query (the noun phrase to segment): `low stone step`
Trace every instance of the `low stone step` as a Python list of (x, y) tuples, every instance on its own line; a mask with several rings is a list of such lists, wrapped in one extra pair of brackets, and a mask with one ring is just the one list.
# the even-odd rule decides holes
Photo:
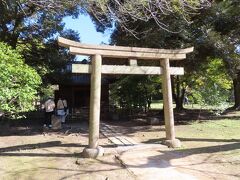
[(101, 126), (100, 132), (106, 137), (113, 143), (118, 146), (129, 146), (136, 145), (139, 144), (132, 139), (128, 137), (124, 136), (122, 136), (122, 133), (116, 132), (111, 126), (104, 123), (101, 123), (101, 124), (100, 128)]
[(109, 137), (108, 139), (113, 143), (118, 146), (120, 145), (121, 146), (125, 145), (118, 139), (114, 137)]

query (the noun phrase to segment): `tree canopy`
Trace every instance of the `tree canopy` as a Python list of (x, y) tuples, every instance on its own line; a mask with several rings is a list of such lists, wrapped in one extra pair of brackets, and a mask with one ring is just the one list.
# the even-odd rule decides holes
[(30, 1), (22, 0), (5, 0), (0, 2), (0, 41), (7, 43), (15, 49), (18, 49), (18, 52), (21, 53), (25, 60), (25, 63), (34, 68), (41, 77), (43, 82), (41, 89), (42, 93), (47, 91), (43, 88), (49, 87), (49, 84), (57, 77), (56, 73), (60, 72), (66, 63), (66, 61), (75, 58), (72, 56), (67, 54), (66, 50), (58, 47), (55, 36), (60, 35), (67, 38), (79, 41), (80, 40), (78, 32), (68, 29), (64, 29), (64, 24), (62, 21), (65, 16), (70, 16), (77, 17), (79, 13), (79, 7), (70, 1), (46, 1), (28, 0)]
[[(17, 43), (27, 43), (33, 42), (37, 40), (41, 42), (46, 40), (53, 39), (55, 34), (63, 31), (64, 25), (62, 22), (63, 17), (70, 16), (77, 17), (79, 13), (78, 6), (74, 6), (70, 1), (59, 1), (55, 3), (51, 3), (50, 1), (24, 0), (5, 0), (0, 2), (0, 41), (6, 42), (14, 48), (16, 47)], [(64, 5), (64, 9), (59, 7), (63, 7)]]
[(134, 35), (135, 35), (139, 32), (135, 31), (136, 28), (130, 25), (134, 22), (146, 22), (151, 21), (155, 23), (159, 28), (171, 32), (178, 32), (182, 29), (180, 27), (177, 31), (173, 30), (168, 21), (163, 20), (164, 17), (177, 17), (183, 20), (188, 23), (190, 23), (189, 19), (189, 15), (201, 9), (211, 6), (211, 1), (207, 0), (154, 0), (150, 1), (146, 0), (131, 0), (127, 1), (111, 0), (112, 1), (104, 0), (98, 1), (86, 1), (85, 8), (92, 16), (96, 21), (98, 26), (97, 27), (98, 30), (104, 30), (104, 27), (108, 27), (115, 23), (119, 25), (122, 29), (127, 31)]
[[(79, 11), (89, 13), (95, 21), (99, 31), (103, 31), (107, 27), (111, 27), (115, 22), (124, 29), (134, 34), (136, 29), (129, 26), (132, 22), (139, 21), (145, 22), (152, 21), (159, 27), (168, 31), (172, 31), (172, 29), (168, 22), (162, 20), (162, 17), (173, 16), (179, 17), (189, 23), (189, 16), (199, 10), (211, 6), (211, 0), (155, 0), (151, 1), (145, 0), (126, 1), (112, 0), (101, 0), (97, 1), (89, 0), (54, 0), (50, 1), (32, 0), (3, 0), (1, 3), (1, 13), (12, 12), (12, 15), (8, 16), (3, 16), (2, 22), (6, 22), (11, 23), (13, 31), (12, 32), (12, 38), (16, 39), (19, 35), (15, 32), (16, 28), (21, 29), (21, 20), (25, 17), (35, 15), (36, 21), (31, 19), (25, 19), (28, 21), (28, 25), (35, 24), (32, 28), (36, 29), (40, 29), (46, 33), (54, 33), (50, 31), (48, 26), (43, 26), (47, 29), (43, 29), (41, 25), (41, 21), (45, 21), (48, 19), (54, 19), (57, 23), (63, 16), (70, 15), (78, 16)], [(8, 27), (3, 27), (6, 32)], [(47, 24), (51, 26), (51, 21)], [(13, 22), (11, 19), (14, 15)], [(37, 27), (35, 22), (37, 22)]]
[[(143, 22), (137, 21), (132, 21), (131, 28), (135, 27), (135, 31), (137, 31), (139, 35), (139, 39), (137, 39), (130, 33), (123, 31), (121, 27), (117, 25), (115, 30), (111, 37), (112, 44), (159, 48), (182, 48), (192, 46), (195, 48), (194, 53), (189, 55), (186, 60), (182, 61), (173, 62), (172, 66), (184, 66), (185, 71), (185, 75), (181, 77), (177, 76), (172, 76), (173, 90), (173, 97), (179, 109), (183, 108), (182, 105), (187, 88), (191, 87), (197, 90), (198, 86), (193, 82), (200, 77), (206, 77), (203, 79), (212, 79), (211, 81), (205, 81), (208, 83), (209, 91), (213, 95), (216, 102), (223, 102), (223, 96), (227, 101), (226, 91), (230, 92), (232, 88), (220, 85), (217, 83), (227, 81), (229, 84), (229, 74), (233, 80), (239, 82), (236, 78), (238, 74), (237, 68), (239, 65), (239, 52), (237, 52), (237, 47), (239, 47), (239, 33), (240, 17), (238, 13), (239, 9), (239, 3), (234, 0), (229, 1), (213, 1), (210, 8), (204, 9), (200, 9), (194, 14), (189, 15), (189, 20), (193, 23), (189, 24), (177, 16), (162, 16), (161, 18), (163, 22), (168, 22), (173, 30), (176, 30), (180, 28), (184, 30), (177, 33), (172, 33), (159, 28), (154, 21)], [(215, 75), (213, 80), (213, 75), (206, 72), (206, 69), (211, 69)], [(217, 71), (224, 72), (227, 76), (220, 75)], [(221, 66), (215, 61), (216, 57), (221, 62)], [(213, 81), (218, 85), (218, 89), (211, 89), (215, 87)], [(214, 63), (218, 69), (211, 68)], [(206, 103), (214, 103), (206, 99)], [(235, 93), (235, 101), (237, 98), (237, 93)], [(237, 92), (238, 88), (234, 88), (234, 91)], [(217, 95), (219, 100), (221, 99), (221, 101), (217, 101)], [(198, 89), (199, 93), (202, 90)], [(203, 95), (202, 97), (207, 97)]]
[(36, 98), (39, 86), (41, 83), (41, 78), (34, 69), (24, 63), (24, 60), (22, 56), (18, 51), (13, 49), (4, 43), (0, 42), (0, 88), (0, 112), (4, 112), (4, 116), (11, 117), (18, 117), (19, 113), (29, 111), (34, 109), (33, 103)]
[(33, 110), (34, 108), (33, 104), (37, 94), (44, 97), (52, 92), (50, 85), (55, 79), (59, 77), (60, 72), (63, 68), (67, 60), (71, 60), (75, 57), (68, 54), (65, 49), (59, 48), (55, 36), (60, 35), (67, 38), (79, 41), (80, 40), (78, 32), (68, 29), (64, 29), (64, 24), (62, 21), (65, 16), (77, 17), (79, 13), (79, 6), (77, 6), (71, 1), (48, 1), (26, 0), (4, 0), (0, 2), (0, 39), (1, 45), (0, 49), (1, 67), (0, 84), (1, 88), (0, 93), (0, 111), (3, 112), (6, 117), (19, 117), (19, 113)]

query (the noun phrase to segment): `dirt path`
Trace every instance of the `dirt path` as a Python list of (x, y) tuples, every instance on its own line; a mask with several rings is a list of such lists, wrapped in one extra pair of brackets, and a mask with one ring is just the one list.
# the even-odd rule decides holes
[[(227, 119), (228, 120), (209, 121), (204, 121), (187, 125), (182, 125), (176, 126), (176, 132), (178, 137), (182, 142), (183, 147), (179, 149), (158, 148), (148, 148), (139, 150), (131, 151), (123, 153), (120, 157), (126, 164), (140, 179), (144, 177), (147, 179), (149, 178), (162, 179), (176, 179), (176, 176), (183, 176), (183, 179), (229, 179), (240, 179), (240, 121)], [(155, 126), (145, 125), (141, 122), (133, 122), (127, 121), (117, 125), (114, 123), (110, 126), (115, 131), (131, 138), (138, 142), (150, 145), (153, 144), (158, 145), (165, 136), (164, 126)], [(150, 174), (145, 172), (154, 172), (157, 171), (157, 173), (150, 173), (151, 174), (155, 174), (155, 177), (147, 176), (143, 176)], [(156, 175), (163, 170), (161, 177)]]
[(104, 157), (98, 158), (97, 160), (80, 158), (80, 153), (88, 143), (87, 124), (72, 124), (71, 128), (67, 127), (58, 132), (43, 132), (41, 127), (15, 127), (8, 129), (2, 127), (0, 133), (0, 175), (1, 179), (38, 179), (42, 180), (49, 179), (53, 180), (68, 179), (87, 179), (91, 180), (112, 179), (121, 180), (144, 179), (176, 179), (176, 177), (182, 177), (182, 179), (240, 179), (240, 133), (239, 135), (240, 124), (238, 120), (218, 121), (210, 121), (186, 125), (175, 126), (178, 137), (183, 142), (183, 148), (173, 150), (159, 144), (165, 136), (164, 126), (150, 126), (143, 122), (129, 121), (114, 123), (107, 122), (108, 132), (104, 135), (118, 136), (125, 139), (131, 138), (134, 142), (146, 144), (145, 148), (132, 146), (119, 146), (117, 149), (105, 136), (101, 135), (100, 143), (104, 148), (106, 153)]
[[(96, 160), (80, 158), (79, 154), (88, 142), (87, 136), (87, 132), (76, 133), (68, 132), (68, 134), (60, 133), (43, 133), (39, 132), (39, 134), (33, 135), (28, 135), (0, 136), (0, 175), (1, 179), (40, 179), (44, 180), (49, 179), (53, 180), (68, 179), (105, 179), (135, 179), (115, 158), (114, 154), (107, 154), (103, 157)], [(101, 137), (100, 142), (106, 149), (112, 146), (105, 137)], [(75, 129), (74, 131), (79, 131)]]

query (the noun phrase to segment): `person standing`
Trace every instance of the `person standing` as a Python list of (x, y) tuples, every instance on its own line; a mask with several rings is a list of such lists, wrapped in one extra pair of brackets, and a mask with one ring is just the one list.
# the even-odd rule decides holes
[(67, 100), (65, 98), (63, 101), (65, 113), (64, 123), (65, 122), (67, 115), (68, 117), (69, 111), (67, 103)]
[(54, 100), (52, 100), (54, 99), (50, 97), (45, 101), (44, 106), (45, 112), (45, 116), (44, 127), (50, 127), (50, 128), (52, 127), (51, 122), (52, 115), (54, 114), (55, 104)]
[(60, 119), (62, 123), (65, 123), (66, 114), (67, 108), (67, 101), (65, 100), (61, 100), (63, 99), (59, 98), (57, 104), (57, 115), (60, 116)]

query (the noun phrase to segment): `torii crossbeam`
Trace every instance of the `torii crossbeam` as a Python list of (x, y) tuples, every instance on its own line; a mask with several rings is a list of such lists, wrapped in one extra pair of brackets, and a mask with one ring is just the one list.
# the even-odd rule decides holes
[[(115, 46), (103, 45), (92, 45), (84, 44), (59, 37), (58, 40), (59, 45), (64, 47), (69, 48), (71, 54), (80, 55), (90, 55), (92, 59), (91, 65), (77, 64), (72, 64), (72, 73), (87, 73), (91, 74), (91, 82), (90, 105), (89, 134), (89, 143), (88, 147), (84, 149), (83, 154), (86, 157), (95, 158), (98, 156), (103, 155), (103, 151), (99, 144), (100, 105), (101, 85), (101, 74), (134, 74), (157, 75), (162, 75), (163, 96), (166, 137), (165, 143), (171, 147), (180, 147), (181, 145), (180, 141), (175, 138), (174, 121), (173, 109), (172, 94), (170, 75), (183, 75), (185, 70), (181, 67), (170, 67), (170, 60), (180, 60), (185, 59), (187, 53), (193, 52), (193, 47), (184, 49), (175, 49), (177, 50), (165, 49), (142, 48), (134, 47)], [(102, 58), (104, 57), (119, 58), (125, 58), (129, 59), (129, 66), (117, 65), (102, 65)], [(137, 59), (146, 60), (153, 60), (160, 61), (161, 66), (157, 67), (149, 66), (137, 66)]]

